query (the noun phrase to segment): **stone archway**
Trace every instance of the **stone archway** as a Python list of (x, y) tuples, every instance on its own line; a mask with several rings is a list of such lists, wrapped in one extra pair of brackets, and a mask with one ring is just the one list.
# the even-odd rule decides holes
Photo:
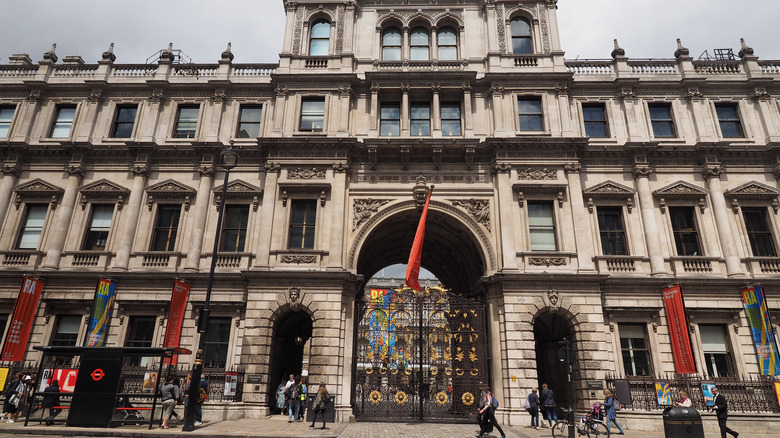
[(281, 316), (274, 325), (273, 336), (271, 346), (270, 368), (268, 394), (269, 406), (273, 412), (276, 408), (276, 391), (279, 384), (287, 381), (290, 374), (299, 375), (307, 368), (313, 325), (312, 319), (308, 313), (299, 309), (290, 309), (287, 313)]
[(568, 340), (573, 351), (577, 349), (575, 339), (575, 322), (572, 315), (562, 309), (550, 308), (540, 313), (535, 317), (533, 326), (535, 345), (538, 386), (541, 390), (542, 384), (547, 383), (554, 392), (557, 406), (562, 407), (567, 407), (573, 396), (570, 391), (567, 372), (565, 364), (560, 361), (559, 353), (563, 345), (564, 337)]

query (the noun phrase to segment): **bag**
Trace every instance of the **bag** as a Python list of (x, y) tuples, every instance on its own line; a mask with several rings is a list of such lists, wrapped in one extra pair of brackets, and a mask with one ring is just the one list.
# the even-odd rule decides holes
[(528, 411), (531, 409), (531, 406), (529, 398), (527, 398), (524, 403), (523, 408)]
[(331, 402), (331, 397), (327, 395), (325, 396), (324, 396), (322, 401), (323, 405), (323, 408)]
[(491, 407), (495, 409), (497, 409), (499, 406), (499, 402), (495, 396), (491, 393)]
[(613, 398), (614, 402), (614, 406), (616, 411), (620, 411), (621, 409), (621, 405), (619, 401), (615, 398)]
[(199, 387), (198, 392), (198, 403), (204, 403), (208, 398), (205, 388)]
[(8, 402), (10, 404), (16, 407), (18, 407), (21, 398), (20, 395), (17, 393), (15, 393), (9, 397)]

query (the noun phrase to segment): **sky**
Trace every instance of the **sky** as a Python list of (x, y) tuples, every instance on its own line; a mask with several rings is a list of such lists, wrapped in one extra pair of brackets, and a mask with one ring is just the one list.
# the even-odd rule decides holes
[[(1, 0), (3, 14), (0, 18), (0, 64), (6, 64), (11, 53), (28, 53), (36, 64), (53, 43), (57, 44), (56, 52), (61, 61), (67, 55), (79, 55), (88, 63), (94, 64), (113, 41), (118, 64), (143, 63), (171, 42), (197, 63), (216, 63), (230, 41), (235, 56), (234, 63), (276, 63), (281, 49), (285, 21), (283, 0), (67, 0)], [(780, 16), (780, 0), (737, 1), (733, 0), (558, 0), (558, 14), (562, 45), (568, 59), (608, 59), (613, 48), (613, 39), (617, 38), (629, 58), (672, 58), (679, 37), (694, 57), (717, 48), (732, 48), (738, 53), (742, 36), (761, 59), (780, 60), (780, 46), (777, 42), (776, 22)]]

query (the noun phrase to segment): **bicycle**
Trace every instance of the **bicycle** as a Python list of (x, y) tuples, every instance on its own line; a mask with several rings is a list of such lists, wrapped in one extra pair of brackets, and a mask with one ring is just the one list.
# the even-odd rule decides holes
[[(577, 432), (579, 437), (585, 435), (590, 438), (592, 437), (607, 438), (610, 436), (610, 432), (603, 420), (598, 419), (598, 413), (594, 409), (587, 415), (570, 415), (572, 412), (567, 409), (562, 409), (565, 414), (566, 419), (560, 420), (555, 423), (552, 430), (552, 436), (556, 438), (568, 438), (569, 431), (569, 427), (573, 427)], [(575, 419), (580, 419), (578, 424), (573, 423)], [(567, 419), (571, 417), (571, 422)]]

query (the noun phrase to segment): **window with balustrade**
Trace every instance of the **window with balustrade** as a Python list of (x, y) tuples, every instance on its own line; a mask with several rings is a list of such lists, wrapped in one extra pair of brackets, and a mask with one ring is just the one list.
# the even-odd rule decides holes
[(181, 211), (181, 205), (175, 204), (159, 205), (157, 208), (157, 216), (153, 234), (151, 251), (174, 251), (177, 237)]
[(401, 30), (397, 27), (388, 27), (382, 31), (382, 60), (397, 61), (401, 60), (402, 54), (402, 35)]
[(767, 207), (744, 207), (741, 209), (745, 225), (752, 255), (755, 257), (777, 257), (777, 252)]
[(93, 204), (91, 207), (91, 213), (82, 249), (92, 251), (105, 251), (107, 246), (115, 205), (113, 204)]
[(603, 255), (628, 255), (625, 229), (623, 219), (623, 208), (619, 206), (598, 206), (597, 211), (599, 233)]
[(410, 59), (420, 61), (430, 59), (430, 35), (428, 30), (424, 27), (419, 26), (412, 29), (410, 33)]
[(696, 220), (694, 207), (679, 206), (681, 207), (670, 207), (669, 212), (677, 255), (682, 256), (701, 256), (702, 254)]
[(458, 42), (456, 30), (452, 27), (446, 26), (438, 29), (436, 37), (437, 38), (438, 58), (440, 60), (458, 60)]
[(380, 136), (399, 136), (400, 132), (400, 104), (397, 102), (383, 102), (380, 109)]
[(309, 45), (309, 56), (325, 56), (329, 55), (329, 47), (331, 28), (331, 22), (325, 19), (320, 19), (311, 24), (311, 29)]
[(289, 236), (288, 249), (313, 249), (316, 229), (317, 201), (313, 199), (296, 199), (291, 201)]
[(249, 206), (243, 205), (226, 205), (225, 208), (221, 233), (220, 247), (220, 251), (225, 252), (243, 252), (245, 249), (248, 221), (249, 213)]
[(20, 231), (16, 248), (24, 250), (34, 250), (38, 248), (45, 223), (46, 216), (48, 211), (48, 204), (27, 204), (25, 208), (25, 216), (22, 222), (22, 226)]
[(510, 22), (510, 26), (512, 46), (512, 54), (529, 54), (533, 53), (531, 33), (531, 27), (528, 20), (522, 17), (515, 17)]

